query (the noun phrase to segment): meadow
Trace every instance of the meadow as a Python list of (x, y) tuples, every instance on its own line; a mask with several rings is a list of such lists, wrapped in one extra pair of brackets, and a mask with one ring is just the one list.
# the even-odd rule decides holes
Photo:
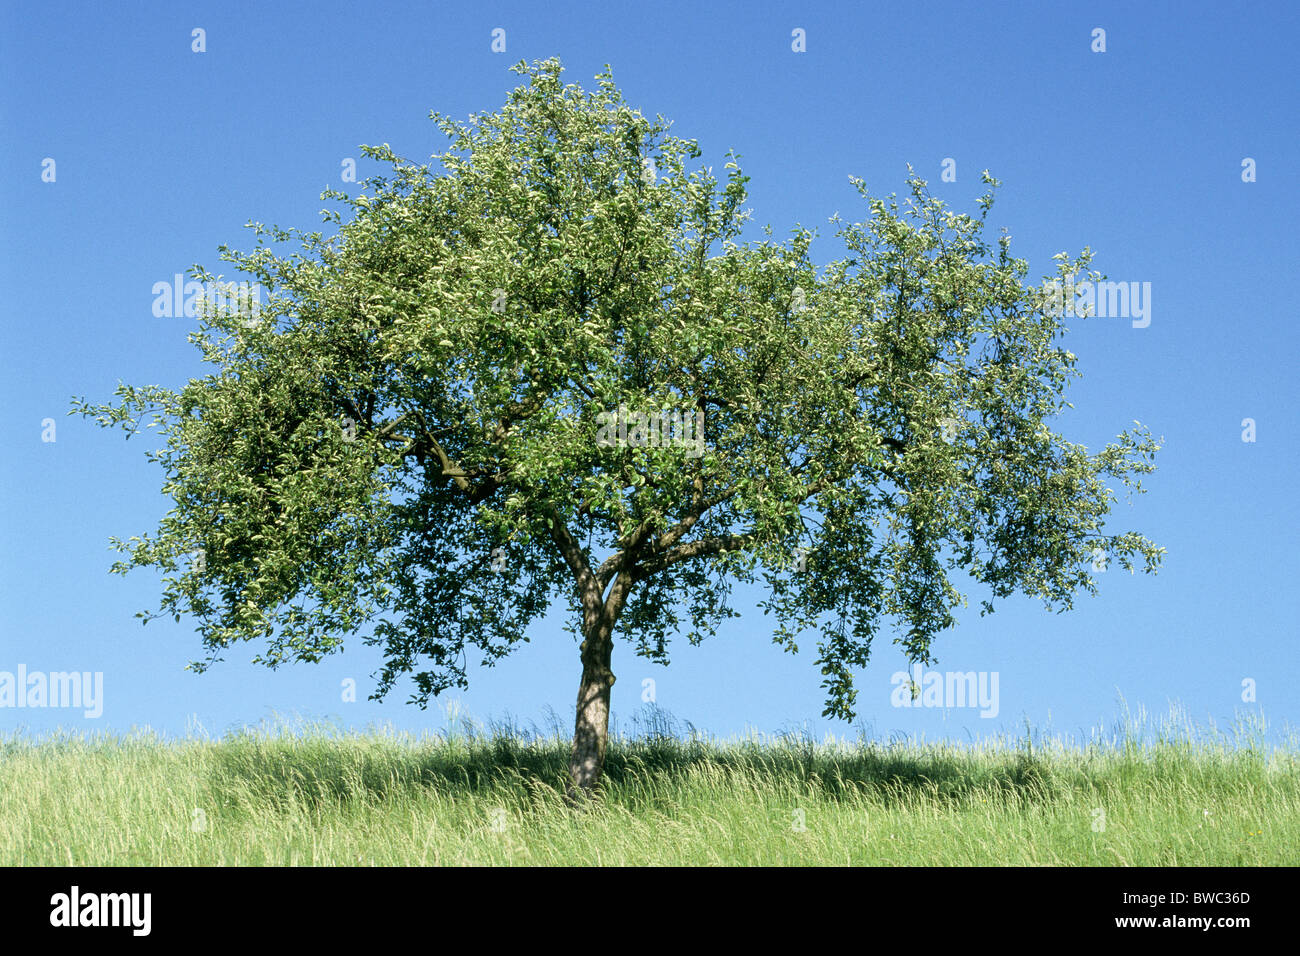
[(1033, 734), (974, 742), (814, 740), (800, 734), (718, 740), (656, 728), (611, 740), (602, 791), (587, 808), (572, 810), (563, 801), (569, 742), (560, 735), (472, 724), (420, 736), (384, 730), (345, 732), (326, 726), (266, 726), (223, 735), (165, 738), (156, 734), (0, 736), (0, 865), (831, 865), (1268, 866), (1300, 863), (1300, 748), (1266, 742), (1262, 726), (1250, 722), (1207, 732), (1175, 720), (1155, 729), (1131, 722), (1084, 742)]

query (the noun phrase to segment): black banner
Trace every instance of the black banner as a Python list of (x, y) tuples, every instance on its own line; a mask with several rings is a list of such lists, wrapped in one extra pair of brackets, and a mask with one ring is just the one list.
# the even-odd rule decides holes
[(1027, 930), (1052, 932), (1074, 938), (1185, 938), (1194, 934), (1225, 945), (1261, 930), (1283, 933), (1294, 921), (1294, 871), (1214, 868), (1054, 869), (760, 869), (727, 871), (631, 869), (599, 877), (594, 896), (602, 902), (599, 915), (577, 917), (593, 900), (593, 887), (580, 872), (542, 875), (530, 869), (206, 868), (51, 868), (0, 870), (0, 925), (8, 942), (76, 936), (80, 943), (143, 943), (148, 940), (283, 943), (372, 941), (390, 931), (405, 934), (416, 925), (446, 940), (438, 923), (458, 935), (486, 927), (494, 944), (517, 933), (522, 938), (552, 932), (572, 920), (594, 920), (604, 933), (635, 925), (651, 936), (689, 929), (694, 934), (748, 936), (773, 919), (813, 921), (830, 935), (861, 934), (864, 940), (900, 939), (986, 943)]

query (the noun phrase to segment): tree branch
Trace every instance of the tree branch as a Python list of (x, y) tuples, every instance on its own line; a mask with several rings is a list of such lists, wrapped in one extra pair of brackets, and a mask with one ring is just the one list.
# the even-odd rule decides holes
[(701, 539), (684, 544), (679, 544), (646, 560), (641, 566), (642, 577), (659, 571), (673, 565), (697, 558), (734, 550), (741, 550), (758, 539), (756, 533), (751, 531), (740, 535), (720, 535)]

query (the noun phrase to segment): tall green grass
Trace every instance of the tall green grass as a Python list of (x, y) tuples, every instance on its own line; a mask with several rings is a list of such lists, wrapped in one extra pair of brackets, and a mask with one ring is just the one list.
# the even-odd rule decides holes
[(722, 741), (667, 733), (662, 726), (612, 740), (600, 797), (578, 812), (562, 801), (569, 743), (560, 736), (465, 726), (441, 734), (347, 733), (320, 726), (275, 726), (227, 735), (169, 740), (155, 735), (0, 737), (0, 865), (546, 865), (550, 864), (1097, 865), (1271, 865), (1300, 863), (1300, 754), (1295, 745), (1265, 746), (1262, 726), (1247, 723), (1205, 733), (1176, 720), (1154, 728), (1129, 721), (1114, 734), (1080, 743), (1032, 734), (971, 744), (814, 740), (798, 734)]

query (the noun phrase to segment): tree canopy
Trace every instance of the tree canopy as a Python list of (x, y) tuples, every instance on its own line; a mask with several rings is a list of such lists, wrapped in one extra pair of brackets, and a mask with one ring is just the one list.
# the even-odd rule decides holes
[[(382, 650), (376, 697), (410, 674), (417, 704), (466, 681), (471, 650), (488, 665), (510, 652), (557, 597), (569, 601), (583, 646), (573, 773), (575, 790), (594, 786), (603, 760), (616, 633), (651, 660), (666, 661), (672, 636), (699, 642), (735, 613), (728, 601), (735, 582), (763, 583), (776, 641), (792, 651), (812, 633), (831, 718), (855, 715), (854, 670), (865, 666), (877, 631), (891, 633), (911, 662), (931, 664), (934, 638), (953, 624), (968, 579), (980, 587), (982, 607), (1018, 591), (1064, 610), (1079, 591), (1094, 592), (1097, 559), (1153, 572), (1164, 551), (1136, 532), (1106, 533), (1116, 485), (1138, 492), (1159, 445), (1137, 424), (1095, 454), (1052, 431), (1077, 360), (1062, 344), (1063, 317), (1004, 236), (985, 239), (996, 179), (973, 214), (953, 212), (913, 173), (906, 198), (875, 198), (855, 179), (867, 211), (860, 222), (832, 220), (848, 254), (820, 269), (810, 258), (811, 231), (744, 242), (746, 178), (730, 153), (722, 179), (696, 164), (700, 148), (625, 103), (606, 68), (593, 92), (562, 83), (558, 60), (514, 67), (527, 78), (499, 111), (459, 121), (431, 114), (450, 142), (434, 167), (401, 159), (386, 145), (363, 150), (386, 167), (354, 196), (327, 189), (326, 234), (252, 225), (257, 248), (220, 254), (269, 292), (258, 309), (206, 309), (192, 338), (214, 371), (179, 388), (118, 386), (116, 404), (74, 403), (74, 410), (133, 433), (149, 423), (160, 429), (164, 491), (175, 503), (155, 534), (115, 542), (124, 554), (114, 571), (152, 565), (165, 571), (160, 614), (195, 620), (209, 664), (237, 642), (261, 641), (258, 662), (317, 661), (355, 634)], [(1057, 255), (1056, 278), (1067, 285), (1091, 258)]]

